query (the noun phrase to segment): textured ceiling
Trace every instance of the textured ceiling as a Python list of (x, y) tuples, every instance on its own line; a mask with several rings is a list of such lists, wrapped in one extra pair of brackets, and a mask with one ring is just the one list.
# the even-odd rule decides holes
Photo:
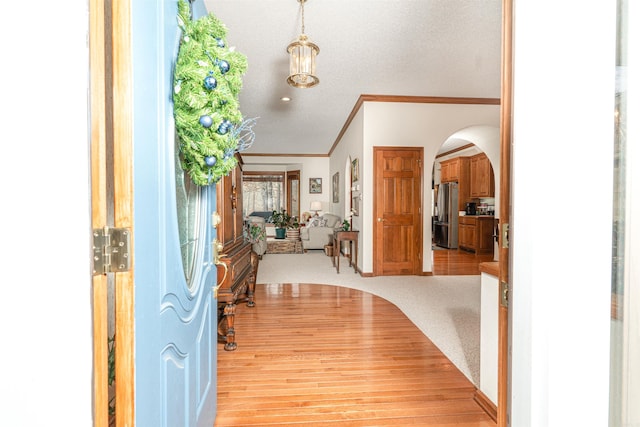
[[(300, 34), (300, 3), (296, 0), (205, 0), (206, 7), (224, 23), (228, 29), (227, 44), (247, 56), (249, 67), (244, 79), (240, 100), (240, 108), (245, 118), (259, 118), (254, 128), (256, 140), (247, 153), (294, 154), (328, 154), (360, 95), (390, 95), (500, 98), (500, 64), (501, 0), (308, 0), (305, 4), (305, 33), (321, 48), (317, 61), (318, 86), (307, 89), (292, 88), (286, 82), (289, 67), (286, 46)], [(285, 95), (292, 100), (287, 103), (280, 101)]]

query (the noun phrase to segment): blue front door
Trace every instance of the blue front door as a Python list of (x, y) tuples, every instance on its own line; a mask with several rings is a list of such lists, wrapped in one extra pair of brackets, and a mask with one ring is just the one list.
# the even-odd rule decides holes
[[(215, 420), (216, 404), (216, 306), (212, 291), (216, 278), (216, 268), (212, 264), (211, 244), (215, 231), (211, 226), (211, 217), (215, 207), (215, 186), (202, 188), (189, 186), (180, 169), (175, 154), (176, 147), (172, 103), (172, 72), (178, 49), (177, 0), (164, 0), (157, 2), (132, 2), (133, 137), (134, 195), (135, 371), (135, 420), (138, 427), (212, 426)], [(206, 13), (203, 2), (199, 0), (193, 5), (195, 18)]]

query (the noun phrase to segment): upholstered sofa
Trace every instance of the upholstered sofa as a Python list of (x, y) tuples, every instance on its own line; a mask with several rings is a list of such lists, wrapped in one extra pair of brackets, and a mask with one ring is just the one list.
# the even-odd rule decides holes
[(302, 246), (305, 251), (309, 249), (324, 249), (324, 246), (332, 243), (334, 230), (341, 228), (342, 224), (341, 218), (335, 214), (326, 213), (319, 217), (313, 217), (304, 225), (306, 226), (300, 228), (300, 237), (302, 242)]

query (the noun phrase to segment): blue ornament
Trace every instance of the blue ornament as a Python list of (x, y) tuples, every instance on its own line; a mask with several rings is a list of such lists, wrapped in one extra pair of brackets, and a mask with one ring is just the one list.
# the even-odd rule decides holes
[(217, 158), (214, 156), (209, 156), (205, 158), (205, 162), (207, 166), (211, 167), (215, 165), (217, 162)]
[(217, 133), (221, 135), (223, 135), (227, 134), (229, 130), (227, 126), (223, 125), (225, 124), (223, 123), (221, 124), (220, 124), (217, 130)]
[(203, 127), (208, 128), (209, 128), (212, 126), (213, 122), (213, 120), (211, 116), (207, 115), (203, 115), (199, 117), (199, 122)]
[(212, 72), (210, 72), (209, 76), (205, 77), (204, 81), (204, 85), (207, 90), (212, 90), (216, 88), (217, 86), (217, 81), (214, 76), (213, 78)]
[(232, 124), (231, 123), (229, 120), (223, 120), (221, 124), (219, 126), (217, 130), (217, 133), (221, 135), (225, 135), (229, 131)]
[(224, 60), (220, 60), (216, 62), (220, 70), (223, 75), (227, 73), (230, 69), (230, 66), (228, 62)]
[(225, 47), (225, 45), (224, 41), (220, 38), (216, 38), (217, 44), (218, 47), (223, 48)]

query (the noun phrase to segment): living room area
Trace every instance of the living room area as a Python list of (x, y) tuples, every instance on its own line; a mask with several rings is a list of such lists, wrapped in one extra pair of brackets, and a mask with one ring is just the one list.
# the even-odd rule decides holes
[[(270, 254), (299, 254), (312, 250), (329, 251), (335, 230), (349, 230), (352, 226), (350, 204), (348, 215), (340, 215), (330, 211), (330, 204), (338, 201), (339, 187), (339, 174), (335, 175), (333, 181), (329, 184), (320, 168), (309, 170), (309, 164), (318, 165), (317, 158), (312, 162), (285, 164), (279, 167), (271, 165), (270, 170), (254, 170), (263, 166), (243, 164), (242, 199), (242, 206), (249, 239), (254, 246), (253, 250), (259, 255)], [(333, 196), (332, 200), (327, 200), (329, 191)], [(308, 183), (303, 185), (301, 175)]]

